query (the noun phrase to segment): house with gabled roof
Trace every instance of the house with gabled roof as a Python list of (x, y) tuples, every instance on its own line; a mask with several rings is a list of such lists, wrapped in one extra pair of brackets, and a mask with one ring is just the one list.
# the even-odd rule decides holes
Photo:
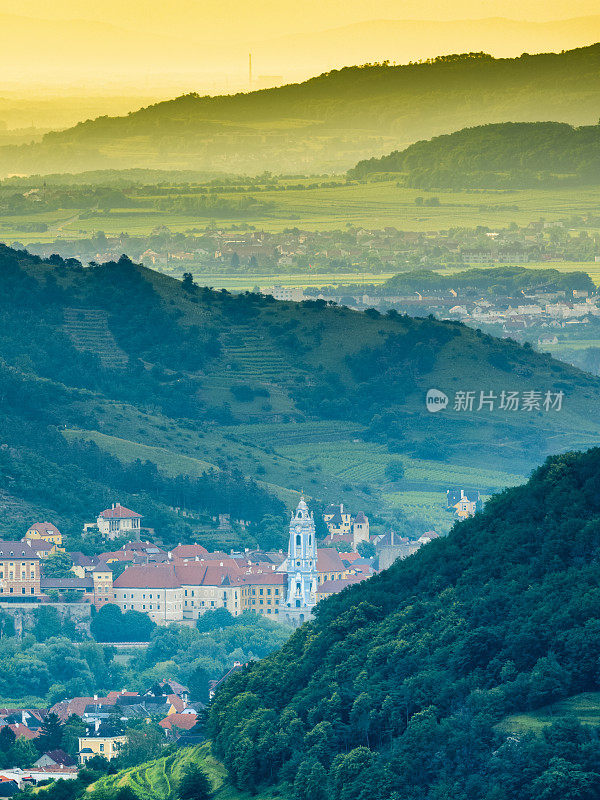
[(58, 528), (53, 523), (47, 522), (38, 522), (30, 526), (25, 535), (25, 538), (30, 539), (39, 539), (44, 541), (59, 548), (62, 548), (62, 535)]
[(46, 751), (35, 761), (34, 766), (39, 767), (51, 767), (55, 766), (72, 767), (76, 766), (76, 761), (67, 753), (61, 749), (53, 749), (55, 750)]
[(347, 576), (347, 569), (342, 560), (341, 554), (335, 548), (317, 548), (317, 582), (319, 586), (328, 580), (341, 580)]
[(112, 504), (112, 507), (104, 510), (97, 516), (97, 525), (100, 532), (109, 539), (114, 539), (132, 532), (139, 532), (141, 525), (141, 515), (134, 511), (123, 506), (118, 502)]

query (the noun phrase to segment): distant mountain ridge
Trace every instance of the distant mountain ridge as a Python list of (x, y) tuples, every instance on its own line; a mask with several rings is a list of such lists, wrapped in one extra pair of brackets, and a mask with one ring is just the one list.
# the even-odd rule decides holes
[[(35, 82), (72, 81), (75, 63), (77, 80), (98, 84), (102, 78), (140, 86), (150, 82), (182, 88), (191, 85), (194, 76), (201, 76), (205, 86), (224, 82), (224, 74), (241, 87), (247, 74), (247, 52), (253, 52), (256, 80), (262, 75), (280, 75), (285, 83), (347, 64), (388, 61), (402, 64), (446, 53), (484, 50), (498, 57), (515, 57), (524, 52), (537, 53), (585, 46), (600, 39), (600, 16), (594, 15), (542, 22), (502, 17), (443, 19), (428, 18), (423, 8), (421, 17), (395, 18), (394, 9), (371, 7), (372, 19), (363, 19), (364, 14), (346, 16), (344, 25), (335, 14), (321, 14), (317, 26), (284, 21), (279, 3), (279, 24), (270, 12), (268, 25), (242, 26), (238, 20), (215, 22), (206, 12), (203, 25), (177, 25), (175, 18), (178, 12), (173, 10), (173, 25), (148, 25), (122, 13), (86, 18), (82, 10), (75, 16), (45, 14), (43, 19), (27, 14), (26, 9), (19, 13), (0, 13), (3, 41), (0, 64), (4, 80)], [(190, 17), (180, 6), (180, 17)]]
[(347, 169), (366, 156), (378, 156), (421, 139), (477, 125), (509, 121), (531, 122), (550, 119), (580, 125), (596, 123), (600, 104), (600, 44), (565, 52), (522, 56), (512, 59), (496, 59), (481, 53), (440, 57), (430, 62), (399, 66), (377, 65), (344, 68), (312, 78), (304, 83), (231, 96), (200, 96), (191, 94), (144, 108), (125, 117), (101, 118), (82, 123), (69, 130), (47, 134), (39, 144), (0, 149), (0, 172), (42, 173), (91, 169), (135, 167), (224, 170), (251, 173), (264, 170), (306, 172)]
[(420, 188), (523, 188), (532, 186), (563, 185), (592, 185), (600, 183), (600, 124), (576, 128), (564, 123), (549, 122), (529, 123), (514, 123), (510, 122), (463, 129), (454, 133), (415, 143), (402, 151), (396, 151), (387, 156), (362, 161), (349, 171), (350, 177), (361, 178), (377, 173), (404, 173), (407, 185)]
[(311, 67), (331, 69), (337, 64), (358, 64), (388, 60), (393, 63), (404, 63), (432, 58), (443, 53), (457, 53), (481, 50), (497, 57), (512, 58), (524, 52), (535, 53), (567, 50), (588, 45), (600, 39), (600, 15), (540, 22), (500, 17), (447, 20), (423, 19), (374, 19), (345, 25), (311, 33), (293, 33), (254, 44), (252, 50), (262, 70), (277, 71), (278, 65), (284, 62), (299, 71)]

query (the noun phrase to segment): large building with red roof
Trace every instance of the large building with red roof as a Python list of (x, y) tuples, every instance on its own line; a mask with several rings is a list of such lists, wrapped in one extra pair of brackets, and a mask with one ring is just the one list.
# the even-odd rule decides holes
[(181, 585), (172, 564), (154, 564), (152, 565), (136, 565), (130, 566), (119, 576), (113, 581), (114, 602), (125, 612), (131, 610), (139, 611), (146, 614), (159, 625), (183, 620), (183, 605)]

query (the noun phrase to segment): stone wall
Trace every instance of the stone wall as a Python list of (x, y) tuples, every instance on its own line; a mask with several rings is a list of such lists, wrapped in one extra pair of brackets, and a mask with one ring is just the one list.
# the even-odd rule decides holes
[(13, 616), (17, 633), (20, 637), (26, 631), (35, 625), (35, 611), (44, 607), (54, 607), (63, 621), (71, 620), (74, 624), (77, 631), (89, 635), (90, 631), (91, 613), (91, 603), (67, 603), (63, 602), (49, 603), (0, 603), (0, 610)]

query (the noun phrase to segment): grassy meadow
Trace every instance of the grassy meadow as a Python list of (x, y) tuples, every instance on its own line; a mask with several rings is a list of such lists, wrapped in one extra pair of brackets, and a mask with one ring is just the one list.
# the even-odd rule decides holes
[(528, 733), (538, 733), (555, 722), (558, 717), (569, 717), (577, 719), (581, 724), (596, 726), (600, 726), (600, 692), (589, 692), (565, 699), (531, 712), (511, 715), (506, 718), (496, 726), (503, 733), (517, 735), (522, 735)]

